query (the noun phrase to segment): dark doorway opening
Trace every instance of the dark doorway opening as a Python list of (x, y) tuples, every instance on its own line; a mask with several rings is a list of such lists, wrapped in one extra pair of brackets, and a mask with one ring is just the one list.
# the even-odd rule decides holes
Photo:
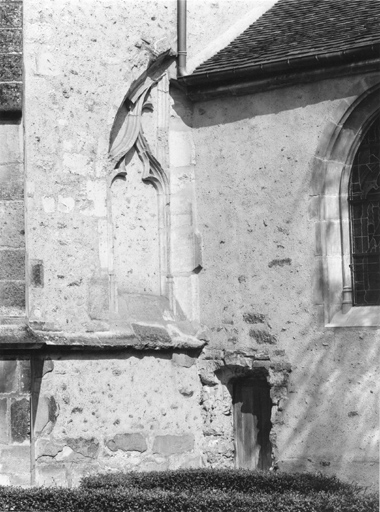
[(265, 378), (237, 379), (233, 384), (234, 433), (235, 439), (235, 462), (237, 468), (268, 470), (272, 464), (272, 447), (269, 437), (272, 424), (271, 421), (271, 413), (272, 403), (270, 395), (270, 387)]

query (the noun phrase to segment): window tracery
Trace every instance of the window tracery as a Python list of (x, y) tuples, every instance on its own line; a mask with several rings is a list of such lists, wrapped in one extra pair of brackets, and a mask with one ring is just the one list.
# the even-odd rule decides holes
[(349, 195), (351, 234), (351, 264), (353, 295), (353, 305), (357, 306), (376, 305), (380, 304), (380, 123), (378, 117), (368, 130), (360, 145), (355, 157), (352, 168), (349, 186)]

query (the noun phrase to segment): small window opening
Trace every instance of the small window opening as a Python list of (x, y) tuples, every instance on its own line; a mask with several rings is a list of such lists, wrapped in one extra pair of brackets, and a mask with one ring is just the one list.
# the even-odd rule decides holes
[(380, 301), (380, 118), (377, 118), (367, 132), (356, 154), (352, 168), (349, 186), (350, 219), (351, 231), (351, 264), (354, 306), (379, 305)]
[(270, 387), (265, 378), (261, 378), (241, 379), (234, 382), (233, 389), (234, 426), (235, 446), (235, 462), (237, 468), (268, 470), (272, 464), (272, 446), (270, 440), (272, 402), (270, 396)]

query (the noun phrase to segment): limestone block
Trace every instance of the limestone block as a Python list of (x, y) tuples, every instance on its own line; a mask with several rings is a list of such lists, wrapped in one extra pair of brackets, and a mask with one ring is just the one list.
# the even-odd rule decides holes
[(164, 471), (169, 469), (169, 460), (166, 459), (162, 461), (158, 461), (150, 459), (146, 459), (140, 464), (139, 468), (144, 471)]
[(21, 81), (22, 77), (22, 56), (19, 54), (5, 54), (0, 56), (0, 80), (5, 82), (8, 81)]
[(182, 435), (169, 435), (157, 436), (154, 441), (153, 448), (153, 453), (156, 453), (167, 456), (175, 454), (183, 453), (191, 451), (194, 449), (194, 436), (191, 434), (186, 434)]
[(49, 438), (41, 438), (36, 440), (35, 447), (35, 455), (36, 459), (43, 457), (51, 457), (49, 458), (55, 457), (58, 453), (62, 451), (65, 444), (64, 440), (55, 440), (52, 436)]
[(21, 29), (4, 29), (0, 31), (0, 49), (1, 53), (18, 52), (22, 51), (22, 33)]
[(67, 486), (67, 482), (66, 469), (63, 464), (49, 464), (47, 465), (38, 465), (36, 469), (36, 484), (40, 486)]
[(195, 150), (193, 140), (190, 132), (176, 131), (171, 131), (169, 135), (170, 163), (172, 167), (183, 167), (191, 165), (195, 162)]
[(252, 357), (246, 357), (245, 355), (238, 353), (230, 352), (225, 355), (224, 359), (226, 365), (237, 366), (248, 368), (251, 368), (252, 364)]
[(7, 399), (5, 398), (1, 398), (0, 401), (0, 443), (3, 444), (8, 444), (9, 440), (8, 416), (7, 411)]
[[(0, 200), (23, 200), (24, 185), (23, 172), (22, 168), (22, 164), (18, 163), (12, 163), (8, 164), (0, 165)], [(1, 149), (0, 152), (1, 155)]]
[(0, 203), (0, 246), (3, 246), (15, 248), (19, 248), (24, 247), (25, 243), (24, 236), (24, 205), (22, 201), (4, 201)]
[(30, 431), (30, 400), (26, 398), (20, 399), (11, 399), (11, 438), (13, 442), (21, 443), (29, 439)]
[(194, 365), (196, 360), (195, 358), (191, 357), (186, 354), (180, 354), (174, 353), (172, 357), (172, 362), (177, 365), (180, 366), (188, 368)]
[(123, 434), (117, 434), (111, 439), (106, 442), (106, 446), (112, 451), (122, 450), (123, 451), (134, 451), (143, 452), (147, 450), (147, 446), (146, 441), (143, 435), (138, 433), (125, 433)]
[[(77, 438), (70, 438), (66, 440), (67, 445), (75, 454), (83, 457), (92, 458), (96, 458), (98, 454), (99, 450), (99, 442), (94, 438), (87, 439), (82, 437)], [(71, 459), (76, 459), (76, 457), (71, 457)]]
[(19, 282), (6, 281), (2, 281), (0, 284), (0, 304), (2, 307), (2, 309), (7, 308), (11, 309), (24, 310), (25, 306), (25, 283)]
[[(7, 124), (3, 123), (5, 124), (0, 124), (0, 139), (2, 142), (0, 146), (0, 164), (8, 164), (22, 161), (21, 147), (20, 140), (20, 125), (15, 123), (16, 124)], [(0, 98), (2, 94), (2, 90), (0, 88)], [(9, 86), (12, 84), (1, 84)]]
[(17, 364), (16, 360), (4, 360), (0, 362), (0, 393), (8, 393), (13, 392), (17, 390)]
[(10, 2), (5, 2), (0, 5), (0, 28), (14, 28), (22, 26), (22, 1), (12, 1)]
[(142, 342), (147, 343), (153, 343), (156, 345), (167, 345), (171, 343), (171, 339), (169, 335), (165, 329), (159, 327), (143, 325), (135, 324), (131, 324), (137, 336)]
[(19, 485), (26, 486), (30, 485), (30, 444), (24, 444), (22, 445), (15, 445), (1, 446), (0, 451), (1, 468), (0, 471), (0, 481), (4, 480), (4, 476), (8, 478), (8, 483), (12, 485)]
[(2, 83), (0, 86), (0, 111), (21, 111), (22, 103), (22, 83)]
[(25, 251), (16, 249), (17, 250), (0, 250), (0, 280), (25, 280)]

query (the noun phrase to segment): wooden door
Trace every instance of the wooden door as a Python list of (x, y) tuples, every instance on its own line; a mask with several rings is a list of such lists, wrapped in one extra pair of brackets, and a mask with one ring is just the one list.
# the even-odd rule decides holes
[(271, 454), (272, 449), (269, 437), (271, 426), (271, 410), (272, 404), (270, 396), (270, 388), (266, 380), (245, 379), (235, 381), (233, 398), (234, 412), (235, 453), (236, 467), (240, 468), (268, 470), (271, 466), (272, 461)]

